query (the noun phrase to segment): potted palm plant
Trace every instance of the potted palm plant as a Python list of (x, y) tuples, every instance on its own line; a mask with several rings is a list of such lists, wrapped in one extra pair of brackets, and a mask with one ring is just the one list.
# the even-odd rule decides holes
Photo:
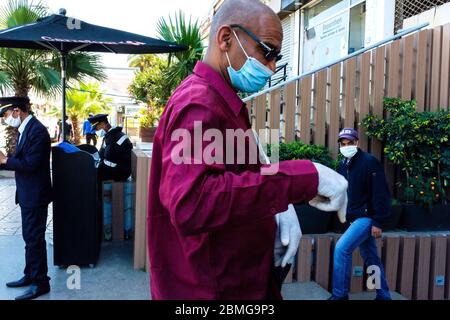
[(136, 100), (145, 103), (148, 107), (141, 112), (140, 125), (140, 136), (143, 142), (152, 142), (163, 109), (172, 93), (181, 82), (184, 79), (192, 73), (196, 63), (202, 59), (204, 50), (200, 22), (186, 17), (183, 12), (179, 11), (174, 15), (167, 18), (160, 18), (157, 25), (157, 31), (159, 38), (168, 41), (175, 42), (186, 47), (188, 49), (181, 52), (173, 53), (167, 56), (143, 55), (132, 56), (130, 66), (139, 69), (132, 84), (129, 86), (129, 91)]
[(448, 195), (450, 176), (450, 109), (433, 112), (416, 112), (416, 101), (403, 101), (399, 99), (385, 99), (385, 109), (391, 115), (386, 121), (370, 114), (363, 120), (363, 124), (367, 129), (368, 137), (381, 140), (385, 145), (384, 152), (388, 160), (392, 162), (401, 170), (402, 178), (398, 183), (400, 196), (403, 203), (403, 213), (399, 226), (409, 231), (450, 230), (450, 212), (448, 204)]
[(153, 142), (153, 141), (162, 112), (162, 108), (153, 107), (149, 107), (140, 111), (141, 116), (140, 121), (139, 135), (143, 143), (144, 142)]

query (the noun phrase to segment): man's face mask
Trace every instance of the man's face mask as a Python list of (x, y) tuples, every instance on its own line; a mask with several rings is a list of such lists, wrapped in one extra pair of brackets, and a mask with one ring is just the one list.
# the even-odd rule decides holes
[[(102, 124), (98, 126), (97, 125), (96, 131), (96, 135), (102, 138), (106, 136), (106, 132), (103, 126), (103, 124)], [(100, 130), (99, 128), (100, 126)]]
[(344, 146), (346, 147), (341, 147), (340, 150), (341, 154), (346, 158), (350, 159), (354, 157), (357, 153), (358, 151), (358, 147), (356, 146)]
[(105, 137), (106, 133), (107, 132), (103, 129), (99, 129), (101, 130), (96, 131), (97, 136), (101, 137), (101, 138)]
[(5, 123), (10, 126), (15, 128), (19, 128), (21, 124), (21, 120), (20, 117), (15, 118), (13, 117), (13, 113), (12, 113), (5, 119)]
[(226, 52), (227, 60), (228, 58), (229, 67), (227, 68), (230, 78), (233, 87), (241, 92), (248, 93), (255, 93), (261, 90), (266, 84), (269, 79), (273, 76), (274, 72), (256, 59), (248, 55), (242, 45), (234, 30), (232, 30), (237, 40), (239, 45), (248, 59), (241, 69), (237, 71), (232, 67), (230, 59), (228, 53)]

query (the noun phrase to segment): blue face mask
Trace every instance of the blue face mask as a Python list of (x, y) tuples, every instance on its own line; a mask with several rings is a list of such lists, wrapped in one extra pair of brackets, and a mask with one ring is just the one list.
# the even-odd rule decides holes
[(233, 32), (239, 44), (247, 58), (247, 61), (239, 71), (235, 70), (232, 66), (227, 51), (226, 54), (229, 64), (228, 71), (232, 85), (236, 89), (241, 92), (248, 93), (255, 93), (263, 89), (269, 79), (273, 76), (274, 72), (268, 68), (256, 59), (248, 56), (239, 39), (233, 29)]

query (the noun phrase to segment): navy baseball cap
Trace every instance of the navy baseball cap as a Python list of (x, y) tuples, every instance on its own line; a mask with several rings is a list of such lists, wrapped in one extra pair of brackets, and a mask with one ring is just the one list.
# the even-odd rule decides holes
[(351, 141), (354, 141), (359, 140), (359, 136), (357, 131), (352, 128), (345, 128), (339, 133), (339, 137), (338, 142), (339, 142), (343, 139), (347, 139)]

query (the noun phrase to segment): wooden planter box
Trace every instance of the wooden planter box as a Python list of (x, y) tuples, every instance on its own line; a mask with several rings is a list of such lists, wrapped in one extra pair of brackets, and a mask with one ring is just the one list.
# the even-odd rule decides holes
[(152, 144), (157, 128), (158, 127), (146, 128), (142, 128), (142, 126), (139, 130), (139, 137), (141, 138), (142, 142), (151, 142)]
[(147, 211), (149, 178), (151, 167), (151, 155), (139, 149), (134, 149), (132, 152), (132, 177), (135, 188), (134, 225), (132, 237), (134, 241), (133, 259), (134, 269), (144, 269), (149, 271), (149, 263), (147, 245)]

